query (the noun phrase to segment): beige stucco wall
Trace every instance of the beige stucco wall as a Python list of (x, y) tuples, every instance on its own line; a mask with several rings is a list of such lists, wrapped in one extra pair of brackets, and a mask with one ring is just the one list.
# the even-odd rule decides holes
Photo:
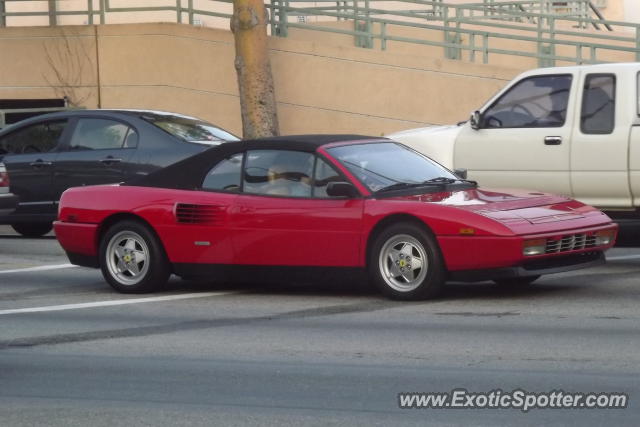
[[(0, 45), (4, 66), (0, 68), (0, 98), (33, 98), (70, 96), (71, 101), (90, 108), (146, 108), (172, 110), (205, 118), (237, 133), (241, 132), (239, 101), (233, 64), (234, 52), (232, 34), (228, 31), (174, 24), (138, 24), (132, 25), (78, 26), (52, 28), (32, 27), (0, 29)], [(521, 70), (502, 67), (477, 65), (428, 57), (291, 39), (273, 38), (269, 40), (282, 133), (351, 132), (377, 135), (428, 124), (443, 124), (461, 120)]]

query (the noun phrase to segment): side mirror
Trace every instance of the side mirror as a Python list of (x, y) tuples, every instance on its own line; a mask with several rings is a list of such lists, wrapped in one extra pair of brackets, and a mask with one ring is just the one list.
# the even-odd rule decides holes
[(453, 171), (456, 176), (461, 179), (467, 179), (467, 169), (463, 168), (458, 168)]
[(359, 194), (357, 190), (354, 185), (348, 182), (328, 182), (326, 189), (327, 195), (334, 197), (342, 197), (353, 198), (358, 196)]
[(477, 130), (481, 128), (482, 116), (481, 112), (477, 110), (471, 114), (470, 120), (470, 124), (472, 128), (472, 129)]

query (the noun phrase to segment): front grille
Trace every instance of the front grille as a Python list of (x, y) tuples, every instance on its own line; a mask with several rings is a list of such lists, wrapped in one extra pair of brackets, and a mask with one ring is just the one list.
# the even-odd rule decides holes
[(187, 224), (203, 224), (214, 225), (222, 223), (224, 212), (224, 207), (213, 205), (202, 205), (194, 204), (178, 203), (176, 206), (175, 214), (178, 223)]
[(559, 238), (547, 238), (546, 247), (545, 254), (561, 253), (587, 249), (592, 248), (596, 246), (596, 236), (583, 233), (573, 234), (563, 236)]

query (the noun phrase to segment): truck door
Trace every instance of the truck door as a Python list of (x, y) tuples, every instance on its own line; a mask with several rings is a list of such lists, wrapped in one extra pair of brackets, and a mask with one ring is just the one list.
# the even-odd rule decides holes
[[(634, 95), (631, 91), (626, 97), (617, 96), (619, 88), (635, 88), (635, 82), (632, 76), (627, 76), (623, 73), (584, 73), (580, 78), (579, 110), (575, 114), (575, 128), (572, 140), (571, 163), (571, 181), (574, 197), (586, 203), (602, 207), (623, 208), (632, 206), (628, 167), (629, 145), (629, 134), (632, 123), (632, 116), (626, 113), (632, 108)], [(632, 103), (629, 108), (618, 103), (624, 99), (624, 103)]]
[(455, 144), (453, 165), (457, 168), (467, 168), (471, 179), (478, 180), (484, 187), (507, 187), (536, 189), (567, 195), (571, 194), (569, 166), (570, 162), (571, 112), (575, 110), (575, 96), (571, 96), (577, 86), (576, 78), (569, 73), (537, 75), (523, 78), (506, 90), (482, 112), (479, 129), (473, 129), (469, 122), (464, 125)]

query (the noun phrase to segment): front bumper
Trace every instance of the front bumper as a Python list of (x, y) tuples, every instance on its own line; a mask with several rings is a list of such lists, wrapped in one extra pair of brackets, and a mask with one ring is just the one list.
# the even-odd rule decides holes
[(604, 264), (606, 261), (603, 251), (594, 251), (567, 255), (563, 256), (558, 256), (535, 260), (527, 261), (522, 264), (517, 266), (489, 269), (455, 271), (450, 273), (449, 279), (453, 281), (472, 282), (499, 279), (536, 276), (563, 272), (596, 266)]

